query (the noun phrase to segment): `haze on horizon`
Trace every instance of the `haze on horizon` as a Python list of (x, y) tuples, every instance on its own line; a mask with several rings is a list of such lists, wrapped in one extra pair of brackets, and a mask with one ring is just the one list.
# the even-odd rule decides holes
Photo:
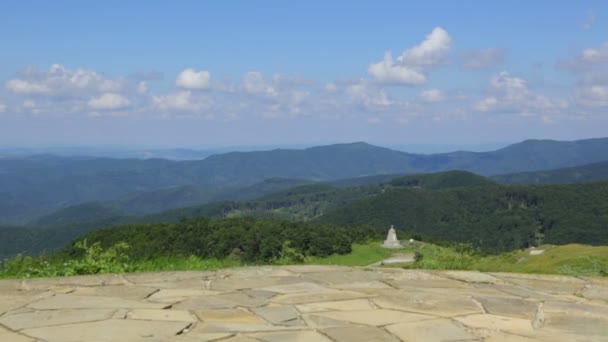
[(37, 2), (8, 0), (0, 5), (0, 146), (159, 146), (166, 147), (289, 146), (361, 141), (384, 146), (455, 146), (493, 146), (529, 139), (572, 140), (606, 136), (608, 122), (608, 3), (604, 1), (558, 2), (553, 1), (453, 2), (362, 1), (353, 3), (258, 1), (102, 2)]

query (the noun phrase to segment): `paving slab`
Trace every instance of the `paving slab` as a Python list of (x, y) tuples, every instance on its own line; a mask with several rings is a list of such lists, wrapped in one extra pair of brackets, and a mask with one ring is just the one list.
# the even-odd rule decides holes
[(339, 327), (323, 329), (322, 333), (330, 337), (335, 341), (364, 342), (376, 341), (393, 342), (400, 342), (397, 338), (381, 328), (369, 326), (349, 326), (347, 327)]
[(195, 322), (199, 320), (192, 314), (188, 311), (184, 310), (160, 309), (135, 309), (129, 311), (126, 315), (127, 319), (139, 320), (160, 321), (190, 322)]
[(0, 327), (0, 341), (21, 342), (33, 342), (36, 340), (35, 339), (16, 333), (10, 331), (2, 327)]
[(184, 329), (188, 327), (191, 323), (177, 322), (149, 321), (129, 320), (107, 320), (105, 321), (57, 326), (37, 328), (23, 330), (24, 334), (46, 341), (51, 342), (59, 341), (64, 342), (99, 341), (151, 341), (164, 339), (175, 336)]
[(252, 309), (253, 312), (264, 319), (272, 324), (277, 325), (284, 325), (286, 321), (291, 321), (295, 320), (299, 317), (300, 313), (296, 310), (294, 306), (288, 305), (281, 305), (279, 306), (269, 306), (257, 308)]
[(132, 308), (140, 308), (161, 309), (166, 307), (166, 304), (152, 303), (141, 301), (131, 300), (113, 297), (93, 296), (66, 295), (62, 294), (38, 301), (37, 301), (28, 305), (29, 308), (41, 310), (79, 309), (109, 309)]
[(329, 311), (354, 311), (369, 310), (374, 309), (377, 307), (371, 303), (369, 299), (356, 299), (354, 300), (348, 300), (328, 302), (313, 303), (305, 304), (301, 304), (296, 306), (299, 311), (303, 313), (307, 313)]
[(363, 325), (378, 326), (382, 326), (402, 322), (409, 322), (427, 320), (437, 318), (433, 316), (414, 313), (409, 313), (395, 310), (375, 309), (377, 310), (355, 311), (343, 311), (321, 312), (315, 315), (339, 321)]
[(169, 272), (9, 281), (0, 281), (0, 341), (230, 341), (234, 342), (269, 341), (465, 341), (608, 341), (608, 279), (502, 273), (485, 273), (465, 271), (432, 271), (379, 268), (305, 265), (301, 266), (237, 268), (211, 272)]
[(113, 309), (69, 309), (65, 310), (38, 310), (22, 313), (10, 314), (0, 317), (0, 324), (16, 331), (25, 329), (49, 326), (70, 324), (105, 320), (111, 318), (116, 310)]
[(286, 341), (299, 342), (333, 342), (329, 338), (317, 332), (313, 331), (295, 331), (291, 332), (283, 332), (267, 333), (251, 334), (250, 336), (259, 340), (267, 342), (282, 342)]
[(69, 293), (75, 295), (100, 296), (109, 297), (113, 297), (136, 300), (142, 300), (158, 290), (157, 289), (146, 287), (136, 286), (115, 285), (111, 286), (83, 287), (75, 288)]
[(448, 341), (481, 341), (481, 337), (475, 334), (470, 330), (458, 324), (451, 320), (445, 319), (438, 319), (434, 320), (428, 320), (419, 322), (399, 323), (385, 327), (390, 333), (404, 341), (422, 342), (433, 341), (439, 342)]

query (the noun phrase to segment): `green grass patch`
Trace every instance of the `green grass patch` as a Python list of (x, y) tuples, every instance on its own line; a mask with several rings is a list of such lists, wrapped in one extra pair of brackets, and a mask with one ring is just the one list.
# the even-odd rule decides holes
[(371, 242), (364, 244), (353, 244), (351, 253), (343, 255), (333, 255), (321, 258), (313, 257), (308, 258), (305, 262), (307, 264), (333, 265), (356, 266), (366, 266), (383, 260), (391, 257), (394, 253), (403, 251), (401, 249), (397, 250), (386, 249), (381, 247), (379, 242)]

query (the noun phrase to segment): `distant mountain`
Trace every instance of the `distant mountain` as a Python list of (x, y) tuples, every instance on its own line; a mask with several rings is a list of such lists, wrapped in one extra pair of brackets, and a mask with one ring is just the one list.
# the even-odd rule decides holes
[(391, 180), (389, 184), (395, 187), (400, 187), (421, 188), (430, 190), (445, 189), (461, 187), (468, 187), (494, 185), (496, 183), (485, 177), (470, 172), (454, 170), (456, 171), (452, 171), (428, 174), (421, 174), (404, 176)]
[(601, 162), (599, 163), (589, 164), (581, 166), (551, 170), (535, 171), (493, 176), (492, 178), (498, 182), (508, 184), (548, 184), (573, 183), (597, 181), (608, 180), (608, 162)]
[[(173, 161), (158, 159), (143, 160), (75, 157), (68, 158), (45, 155), (0, 159), (0, 194), (10, 200), (0, 200), (0, 222), (11, 223), (21, 223), (56, 209), (85, 202), (96, 201), (104, 202), (118, 200), (132, 194), (159, 191), (156, 209), (162, 208), (165, 196), (187, 198), (188, 191), (192, 192), (192, 201), (214, 196), (223, 192), (248, 187), (271, 178), (284, 178), (311, 181), (331, 181), (348, 178), (392, 174), (410, 174), (434, 172), (456, 169), (469, 171), (484, 175), (490, 175), (574, 166), (608, 160), (608, 138), (565, 142), (542, 140), (530, 140), (491, 152), (458, 152), (428, 155), (410, 154), (362, 143), (342, 144), (309, 148), (302, 150), (277, 150), (257, 152), (234, 152), (212, 156), (200, 161)], [(143, 207), (141, 198), (134, 198), (132, 202), (126, 203), (134, 208)]]

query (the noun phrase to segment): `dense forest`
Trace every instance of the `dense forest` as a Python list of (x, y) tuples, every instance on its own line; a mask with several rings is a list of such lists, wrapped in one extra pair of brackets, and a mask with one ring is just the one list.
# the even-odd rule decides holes
[[(203, 258), (236, 258), (248, 262), (269, 262), (285, 256), (287, 252), (303, 256), (315, 256), (320, 257), (336, 254), (350, 253), (352, 242), (363, 242), (370, 238), (378, 239), (383, 233), (377, 229), (351, 228), (347, 229), (334, 226), (312, 225), (307, 223), (247, 218), (213, 220), (205, 218), (195, 218), (181, 221), (177, 223), (135, 224), (99, 230), (86, 235), (78, 241), (86, 240), (92, 243), (99, 241), (105, 249), (121, 242), (126, 242), (129, 246), (129, 258), (136, 260), (147, 259), (162, 256), (188, 256), (192, 255)], [(77, 240), (60, 253), (72, 258), (78, 258), (83, 251), (77, 247)]]
[(546, 243), (554, 244), (581, 243), (596, 245), (608, 244), (608, 181), (570, 185), (530, 186), (492, 186), (448, 189), (431, 191), (415, 189), (393, 188), (382, 194), (362, 200), (331, 212), (318, 218), (315, 222), (348, 226), (367, 225), (371, 227), (383, 227), (393, 224), (401, 230), (435, 242), (448, 241), (471, 243), (479, 249), (489, 252), (501, 252)]
[[(63, 209), (40, 220), (37, 226), (0, 228), (0, 258), (20, 253), (33, 254), (45, 251), (50, 253), (82, 235), (100, 228), (144, 224), (175, 224), (186, 219), (205, 217), (214, 219), (231, 218), (252, 218), (299, 222), (306, 222), (311, 225), (326, 224), (343, 227), (364, 226), (384, 230), (393, 223), (402, 233), (435, 242), (469, 242), (484, 251), (493, 253), (546, 243), (569, 243), (608, 244), (608, 182), (585, 183), (566, 185), (500, 185), (486, 178), (465, 171), (451, 171), (439, 173), (402, 176), (392, 179), (376, 176), (337, 183), (316, 183), (298, 186), (251, 200), (235, 201), (221, 201), (198, 206), (176, 209), (149, 215), (137, 216), (126, 215), (101, 203), (92, 203)], [(273, 180), (268, 186), (291, 184), (294, 180)]]

